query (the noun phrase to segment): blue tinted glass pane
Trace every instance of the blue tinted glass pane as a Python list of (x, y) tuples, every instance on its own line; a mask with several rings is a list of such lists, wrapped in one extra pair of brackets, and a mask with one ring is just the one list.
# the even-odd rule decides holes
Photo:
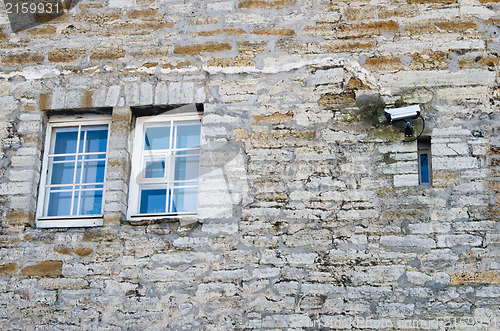
[(49, 201), (48, 205), (47, 216), (63, 216), (70, 215), (71, 201), (72, 192), (51, 192), (49, 195)]
[(170, 148), (169, 143), (170, 145), (170, 126), (165, 125), (167, 126), (146, 128), (145, 133), (145, 144), (144, 150), (168, 149)]
[(73, 161), (75, 160), (75, 156), (58, 156), (56, 157), (52, 157), (50, 158), (54, 161), (52, 162), (69, 161)]
[(166, 196), (167, 190), (165, 189), (149, 189), (141, 191), (140, 206), (140, 213), (165, 213), (166, 200)]
[(199, 156), (192, 156), (188, 157), (175, 157), (175, 163), (174, 180), (192, 180), (198, 178), (199, 162)]
[(83, 162), (81, 161), (81, 157), (79, 157), (79, 161), (77, 163), (75, 181), (75, 183), (80, 183), (81, 181), (81, 176), (82, 166)]
[(79, 203), (79, 196), (80, 198), (81, 191), (76, 190), (74, 195), (73, 208), (72, 215), (79, 215), (78, 211)]
[(65, 162), (63, 163), (53, 163), (52, 168), (52, 173), (51, 175), (50, 184), (73, 184), (74, 174), (75, 162)]
[(71, 189), (71, 187), (65, 186), (56, 187), (58, 186), (54, 187), (51, 187), (50, 190), (51, 192), (60, 191), (70, 191)]
[(197, 122), (192, 122), (188, 124), (177, 124), (176, 148), (198, 148), (200, 145), (200, 131), (201, 125), (199, 121), (195, 121)]
[(199, 184), (196, 182), (191, 182), (185, 181), (187, 182), (176, 182), (173, 184), (176, 188), (179, 187), (195, 187)]
[(200, 150), (198, 149), (194, 149), (196, 150), (184, 150), (176, 151), (173, 153), (177, 156), (195, 155), (199, 155), (200, 154)]
[(197, 208), (197, 188), (174, 188), (173, 191), (173, 201), (172, 208), (171, 212), (196, 212)]
[(108, 131), (106, 126), (101, 126), (97, 127), (92, 127), (82, 128), (82, 139), (84, 138), (83, 131), (87, 131), (86, 133), (85, 152), (87, 153), (106, 152), (107, 141)]
[(77, 140), (78, 132), (78, 128), (70, 129), (55, 129), (56, 134), (54, 144), (54, 154), (61, 154), (76, 153)]
[(92, 215), (101, 214), (102, 206), (102, 191), (81, 191), (80, 202), (80, 215)]
[(106, 155), (104, 154), (92, 154), (90, 155), (85, 155), (84, 158), (86, 160), (92, 160), (105, 159), (106, 157)]
[(163, 161), (146, 161), (146, 164), (144, 178), (160, 178), (164, 177), (165, 166), (165, 162)]
[[(105, 163), (104, 159), (103, 161), (90, 161), (84, 162), (84, 169), (82, 179), (82, 183), (97, 183), (104, 182)], [(76, 181), (79, 182), (79, 179)]]
[(429, 174), (428, 159), (428, 155), (426, 154), (421, 154), (420, 157), (420, 179), (421, 183), (429, 183)]

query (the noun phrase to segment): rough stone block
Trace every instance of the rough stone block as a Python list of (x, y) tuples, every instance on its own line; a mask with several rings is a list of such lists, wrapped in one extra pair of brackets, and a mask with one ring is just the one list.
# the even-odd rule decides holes
[(378, 149), (380, 153), (407, 153), (416, 152), (417, 148), (416, 144), (406, 143), (398, 143), (400, 144), (383, 145), (379, 145)]
[(52, 94), (51, 108), (54, 109), (60, 109), (64, 108), (65, 104), (65, 99), (67, 92), (67, 91), (60, 89), (55, 89)]
[[(93, 104), (92, 102), (93, 107), (102, 107), (106, 106), (106, 102), (107, 96), (106, 88), (100, 88), (100, 89), (95, 92), (94, 91), (93, 98)], [(112, 101), (111, 99), (110, 102)]]
[(180, 97), (179, 103), (184, 104), (192, 103), (194, 99), (194, 83), (192, 82), (183, 82), (181, 85), (180, 94), (179, 99)]
[(111, 86), (108, 91), (105, 102), (105, 106), (114, 107), (117, 105), (119, 98), (121, 90), (121, 87), (117, 85), (113, 85), (115, 86)]
[(232, 48), (230, 43), (224, 42), (207, 42), (209, 43), (199, 44), (187, 45), (183, 46), (179, 45), (175, 46), (174, 50), (174, 54), (185, 55), (197, 55), (202, 53), (211, 52), (218, 52), (226, 50), (230, 50)]
[(380, 238), (380, 244), (382, 248), (388, 249), (392, 251), (417, 252), (423, 252), (428, 251), (436, 247), (436, 242), (432, 239), (428, 237), (422, 236), (384, 236)]
[(132, 7), (134, 4), (134, 0), (110, 0), (109, 2), (109, 6), (112, 8), (123, 8)]
[(204, 86), (200, 86), (195, 88), (194, 101), (196, 103), (205, 103), (206, 101), (206, 97), (205, 88)]
[[(95, 61), (107, 61), (116, 60), (124, 57), (125, 55), (125, 51), (122, 47), (116, 46), (109, 46), (111, 47), (93, 49), (90, 58), (90, 60)], [(105, 17), (104, 20), (108, 20), (113, 18)], [(97, 17), (99, 16), (95, 15), (90, 17), (94, 18), (99, 18)]]
[(426, 86), (443, 86), (478, 85), (485, 85), (490, 86), (494, 83), (495, 77), (494, 73), (485, 70), (469, 69), (454, 72), (444, 71), (400, 71), (396, 73), (386, 74), (381, 75), (380, 80), (381, 85), (387, 88), (400, 89), (405, 87)]
[[(115, 122), (124, 122), (128, 124), (130, 124), (132, 120), (132, 113), (130, 108), (128, 107), (116, 107), (113, 109), (112, 116), (112, 121)], [(130, 131), (130, 127), (129, 125), (127, 132), (123, 132), (128, 136), (128, 135)], [(114, 146), (110, 146), (111, 148)], [(110, 137), (113, 138), (113, 136)]]
[(452, 285), (475, 284), (500, 285), (500, 273), (496, 270), (490, 270), (483, 272), (467, 272), (455, 273), (450, 276)]
[(164, 82), (159, 82), (156, 87), (154, 101), (155, 105), (164, 105), (168, 104), (168, 95), (167, 84)]
[(173, 82), (169, 84), (168, 89), (168, 99), (170, 104), (179, 104), (181, 100), (180, 91), (181, 93), (181, 84), (176, 82)]
[(463, 127), (446, 127), (444, 128), (434, 128), (432, 131), (432, 137), (446, 137), (463, 136), (467, 136), (471, 134), (470, 130), (462, 128)]
[(466, 246), (481, 246), (483, 242), (483, 238), (479, 236), (472, 235), (466, 234), (461, 235), (443, 235), (437, 236), (437, 243), (438, 247), (445, 247)]
[(6, 195), (25, 194), (31, 194), (33, 190), (33, 188), (25, 183), (18, 182), (14, 182), (12, 183), (6, 183), (0, 184), (0, 195)]
[(27, 266), (21, 269), (21, 274), (25, 277), (60, 277), (62, 274), (62, 270), (63, 264), (61, 261), (57, 261), (47, 260), (33, 265)]
[(65, 108), (72, 109), (77, 109), (81, 108), (82, 95), (81, 92), (77, 91), (69, 91), (66, 96), (65, 103)]
[(394, 178), (394, 186), (396, 187), (417, 186), (419, 185), (419, 179), (418, 174), (404, 174), (402, 175), (395, 175)]
[(432, 168), (437, 171), (440, 170), (457, 170), (472, 169), (479, 168), (480, 164), (479, 159), (472, 157), (436, 157), (432, 159)]
[(448, 156), (467, 155), (470, 153), (469, 146), (465, 143), (452, 143), (448, 144), (432, 144), (432, 156)]
[(126, 105), (129, 106), (136, 106), (140, 104), (140, 88), (138, 83), (129, 83), (125, 85), (124, 92), (126, 100)]
[(139, 101), (141, 105), (152, 105), (153, 103), (153, 87), (150, 83), (146, 82), (144, 82), (140, 84), (140, 96)]
[(18, 127), (18, 131), (24, 134), (37, 133), (39, 133), (41, 130), (41, 122), (39, 121), (27, 121), (25, 120), (20, 123)]
[(500, 286), (498, 285), (491, 285), (489, 286), (484, 286), (479, 288), (476, 292), (476, 296), (482, 298), (487, 297), (494, 298), (498, 298), (496, 297), (500, 296)]
[(300, 314), (292, 314), (290, 315), (273, 315), (265, 317), (262, 322), (262, 327), (265, 328), (305, 328), (312, 327), (312, 322), (309, 316)]
[(89, 283), (83, 279), (61, 278), (43, 278), (38, 282), (38, 286), (42, 289), (49, 290), (74, 290), (85, 289), (89, 287)]
[(309, 84), (312, 85), (331, 84), (340, 83), (344, 80), (345, 72), (343, 68), (334, 68), (332, 69), (322, 70), (318, 70), (313, 73), (310, 77), (308, 81)]
[(209, 234), (236, 234), (238, 231), (238, 224), (236, 223), (223, 223), (205, 222), (202, 227), (202, 231)]

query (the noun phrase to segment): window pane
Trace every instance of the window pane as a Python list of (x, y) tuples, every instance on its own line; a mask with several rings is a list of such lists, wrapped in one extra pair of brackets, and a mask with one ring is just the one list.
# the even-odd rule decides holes
[(197, 208), (197, 188), (174, 188), (173, 191), (173, 199), (172, 212), (196, 212)]
[(104, 154), (89, 154), (91, 155), (86, 155), (84, 156), (85, 160), (100, 160), (98, 159), (102, 160), (106, 158), (106, 155)]
[(429, 174), (428, 159), (428, 155), (426, 154), (421, 154), (420, 157), (420, 179), (421, 183), (429, 183)]
[(56, 129), (55, 132), (56, 132), (54, 144), (54, 154), (61, 154), (76, 153), (77, 140), (78, 132), (78, 128), (73, 128), (69, 129), (65, 128), (63, 129)]
[(56, 187), (51, 187), (50, 190), (51, 192), (60, 191), (71, 191), (72, 189), (72, 187), (70, 186), (54, 186)]
[(140, 204), (140, 213), (165, 213), (167, 190), (165, 189), (144, 189), (141, 191)]
[(51, 192), (49, 195), (49, 201), (47, 213), (47, 216), (61, 216), (70, 215), (71, 204), (71, 200), (72, 192)]
[(188, 156), (199, 155), (200, 153), (200, 149), (195, 149), (193, 150), (185, 150), (175, 151), (175, 155), (178, 156)]
[(100, 126), (96, 127), (90, 127), (82, 128), (82, 140), (83, 138), (83, 130), (87, 131), (86, 134), (85, 152), (88, 153), (106, 152), (107, 140), (108, 133), (107, 126)]
[[(99, 183), (104, 182), (105, 163), (104, 159), (103, 161), (88, 161), (84, 162), (84, 169), (82, 179), (82, 183)], [(78, 177), (77, 181), (78, 183), (80, 179)]]
[(80, 204), (80, 215), (92, 215), (101, 214), (102, 206), (102, 191), (81, 191)]
[(199, 156), (191, 156), (187, 157), (175, 157), (175, 163), (174, 180), (192, 180), (198, 178), (199, 164)]
[(158, 127), (152, 127), (146, 128), (145, 133), (145, 144), (144, 150), (169, 149), (170, 147), (170, 125)]
[(52, 171), (51, 175), (50, 184), (54, 185), (55, 184), (73, 184), (74, 174), (75, 162), (64, 162), (62, 163), (54, 163), (52, 167)]
[(189, 122), (185, 124), (177, 124), (176, 148), (198, 148), (200, 145), (200, 131), (201, 125), (200, 121), (192, 121), (194, 122)]
[(73, 161), (75, 160), (75, 156), (71, 155), (73, 156), (57, 156), (51, 157), (51, 160), (54, 162), (69, 161)]
[(162, 161), (147, 161), (145, 162), (146, 166), (145, 169), (144, 178), (162, 178), (164, 177), (165, 167), (165, 161), (161, 160)]

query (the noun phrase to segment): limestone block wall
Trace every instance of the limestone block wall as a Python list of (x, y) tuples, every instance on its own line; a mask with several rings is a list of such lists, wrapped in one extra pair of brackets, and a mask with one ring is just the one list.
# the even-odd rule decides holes
[[(13, 33), (4, 3), (0, 3), (0, 329), (10, 330), (313, 329), (437, 329), (442, 328), (494, 330), (500, 328), (500, 262), (499, 258), (500, 172), (499, 103), (500, 4), (495, 0), (301, 1), (286, 0), (192, 1), (159, 0), (81, 0), (71, 10), (53, 19), (41, 16), (39, 25)], [(202, 136), (198, 214), (196, 220), (133, 221), (126, 219), (133, 133), (138, 109), (203, 103)], [(103, 112), (111, 114), (103, 227), (36, 229), (35, 218), (46, 127), (51, 116)], [(432, 186), (418, 185), (417, 142), (403, 143), (404, 132), (384, 120), (383, 108), (420, 104), (427, 125), (423, 134), (431, 140)]]

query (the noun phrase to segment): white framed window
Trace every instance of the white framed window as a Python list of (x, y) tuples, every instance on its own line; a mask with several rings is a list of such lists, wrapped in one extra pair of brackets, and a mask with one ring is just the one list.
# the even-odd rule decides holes
[(167, 114), (137, 118), (134, 135), (132, 157), (132, 169), (129, 190), (128, 219), (146, 219), (163, 218), (196, 215), (197, 209), (198, 187), (201, 129), (201, 114), (196, 112), (177, 114)]
[(107, 157), (107, 149), (109, 134), (109, 117), (96, 116), (92, 117), (83, 117), (53, 117), (48, 124), (46, 136), (37, 210), (37, 227), (71, 227), (100, 226), (103, 222), (103, 199), (105, 188), (105, 180)]

